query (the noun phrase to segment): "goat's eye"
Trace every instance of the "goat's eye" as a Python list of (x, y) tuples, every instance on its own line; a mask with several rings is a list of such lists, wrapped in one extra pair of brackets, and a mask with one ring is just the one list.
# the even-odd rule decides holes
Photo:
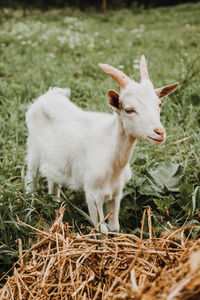
[(161, 108), (161, 103), (159, 103), (159, 108)]
[(135, 113), (137, 113), (135, 109), (133, 108), (125, 108), (125, 112), (128, 114)]

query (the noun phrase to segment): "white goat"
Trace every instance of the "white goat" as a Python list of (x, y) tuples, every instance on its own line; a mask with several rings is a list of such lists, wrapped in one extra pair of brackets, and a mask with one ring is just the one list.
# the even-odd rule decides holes
[[(165, 141), (165, 131), (160, 122), (160, 98), (172, 92), (177, 88), (178, 83), (154, 90), (153, 86), (149, 78), (145, 57), (142, 56), (140, 64), (141, 82), (137, 83), (120, 71), (108, 65), (99, 64), (100, 68), (114, 79), (119, 85), (121, 89), (120, 95), (112, 89), (107, 92), (108, 103), (114, 108), (115, 114), (84, 111), (71, 102), (68, 97), (68, 92), (63, 89), (53, 88), (37, 99), (30, 107), (26, 115), (26, 120), (29, 132), (28, 141), (28, 170), (26, 180), (27, 191), (34, 191), (37, 186), (37, 181), (39, 172), (48, 179), (49, 194), (57, 194), (57, 185), (65, 185), (74, 190), (84, 189), (91, 219), (95, 226), (104, 219), (102, 204), (106, 203), (107, 212), (113, 212), (108, 221), (110, 226), (114, 230), (119, 231), (119, 225), (118, 216), (123, 188), (131, 177), (131, 170), (129, 164), (136, 142), (137, 137), (157, 145)], [(107, 232), (106, 224), (101, 224), (101, 232)]]

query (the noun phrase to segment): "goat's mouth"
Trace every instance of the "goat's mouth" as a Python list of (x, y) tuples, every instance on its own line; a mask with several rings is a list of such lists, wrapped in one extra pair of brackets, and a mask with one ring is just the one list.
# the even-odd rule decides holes
[(154, 141), (158, 143), (160, 143), (164, 142), (164, 137), (160, 138), (162, 139), (158, 139), (148, 136), (147, 137), (147, 138)]

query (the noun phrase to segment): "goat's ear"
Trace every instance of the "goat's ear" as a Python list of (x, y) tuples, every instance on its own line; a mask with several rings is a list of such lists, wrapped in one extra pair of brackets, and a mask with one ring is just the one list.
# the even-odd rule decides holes
[(177, 83), (173, 84), (168, 86), (166, 86), (159, 88), (155, 89), (155, 91), (158, 97), (161, 98), (162, 98), (167, 95), (175, 91), (177, 88), (179, 84)]
[(120, 109), (121, 108), (120, 99), (119, 100), (120, 96), (115, 90), (108, 90), (107, 95), (108, 102), (112, 107), (116, 109)]

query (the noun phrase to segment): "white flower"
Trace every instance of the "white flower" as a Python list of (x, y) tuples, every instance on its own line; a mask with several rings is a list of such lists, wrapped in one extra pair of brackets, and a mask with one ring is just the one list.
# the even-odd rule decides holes
[(61, 44), (64, 44), (66, 41), (66, 37), (62, 36), (58, 36), (57, 38)]
[(35, 47), (38, 46), (38, 42), (35, 42), (31, 44), (33, 46), (31, 47)]
[(49, 53), (48, 55), (53, 58), (55, 58), (57, 56), (53, 53)]
[(144, 24), (140, 24), (140, 32), (143, 32), (145, 28)]
[(145, 29), (145, 28), (144, 24), (141, 24), (139, 28), (132, 29), (130, 32), (132, 34), (142, 33)]
[(64, 19), (64, 23), (76, 23), (78, 21), (76, 17), (67, 17)]
[(139, 64), (135, 64), (134, 63), (133, 68), (138, 70), (139, 68), (140, 70), (140, 65)]
[(129, 32), (132, 34), (136, 34), (135, 33), (139, 32), (139, 29), (137, 28), (133, 29)]
[(117, 33), (121, 33), (125, 30), (123, 28), (119, 28), (114, 31)]

